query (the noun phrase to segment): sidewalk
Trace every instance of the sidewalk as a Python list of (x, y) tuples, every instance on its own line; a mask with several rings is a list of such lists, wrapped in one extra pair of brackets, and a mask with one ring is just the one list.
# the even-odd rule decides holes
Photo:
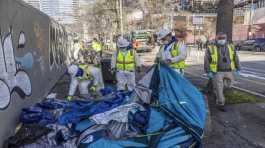
[[(265, 148), (265, 115), (264, 117), (265, 111), (265, 103), (261, 103), (253, 104), (249, 103), (228, 105), (227, 107), (228, 111), (224, 113), (216, 109), (214, 103), (215, 102), (212, 96), (209, 96), (210, 116), (209, 121), (207, 121), (208, 125), (206, 123), (206, 130), (204, 142), (204, 148)], [(199, 87), (203, 87), (206, 82), (198, 78), (193, 77), (187, 74), (186, 77), (194, 84)]]

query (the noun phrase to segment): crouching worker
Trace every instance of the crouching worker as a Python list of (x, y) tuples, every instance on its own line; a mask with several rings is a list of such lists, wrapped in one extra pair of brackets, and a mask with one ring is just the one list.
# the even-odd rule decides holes
[(75, 65), (73, 64), (69, 66), (67, 70), (68, 74), (71, 76), (71, 80), (67, 98), (67, 100), (71, 101), (76, 91), (77, 87), (79, 87), (80, 95), (83, 96), (88, 96), (92, 93), (94, 94), (99, 92), (100, 89), (104, 88), (104, 85), (101, 72), (100, 69), (93, 66), (89, 66), (84, 64)]
[(112, 57), (111, 66), (112, 71), (115, 71), (116, 73), (117, 87), (118, 90), (126, 90), (131, 91), (134, 89), (135, 85), (135, 71), (140, 72), (141, 65), (139, 57), (135, 51), (130, 46), (130, 45), (129, 41), (122, 37), (119, 37), (117, 41), (117, 49), (114, 53)]

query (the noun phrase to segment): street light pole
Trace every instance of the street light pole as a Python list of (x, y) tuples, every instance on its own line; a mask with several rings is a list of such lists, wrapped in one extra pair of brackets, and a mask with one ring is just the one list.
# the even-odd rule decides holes
[(124, 33), (123, 22), (123, 7), (122, 0), (119, 0), (119, 4), (120, 14), (120, 27), (121, 35), (122, 37)]

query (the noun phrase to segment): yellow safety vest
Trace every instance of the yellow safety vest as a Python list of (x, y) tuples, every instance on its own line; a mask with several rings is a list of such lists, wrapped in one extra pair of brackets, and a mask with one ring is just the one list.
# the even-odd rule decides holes
[[(170, 67), (174, 69), (184, 69), (186, 67), (185, 60), (181, 60), (181, 61), (170, 63), (169, 66)], [(179, 50), (178, 50), (181, 44), (182, 43), (177, 42), (179, 43), (174, 43), (174, 44), (170, 50), (171, 56), (174, 57), (178, 56), (179, 54)], [(164, 47), (163, 45), (160, 49), (160, 55), (162, 58), (162, 53), (164, 49)]]
[(102, 49), (101, 44), (99, 42), (93, 41), (92, 44), (92, 49), (97, 52), (100, 52)]
[[(218, 51), (216, 46), (212, 45), (211, 46), (210, 44), (209, 49), (211, 55), (210, 70), (210, 71), (215, 73), (217, 72), (218, 56)], [(229, 51), (229, 55), (230, 61), (231, 70), (234, 70), (235, 69), (235, 65), (234, 52), (235, 52), (234, 49), (235, 49), (233, 45), (231, 44), (229, 44), (228, 47)]]
[(130, 71), (135, 71), (135, 62), (134, 51), (131, 50), (127, 52), (125, 56), (124, 57), (122, 53), (119, 49), (117, 52), (116, 65), (117, 70)]
[(76, 78), (80, 81), (85, 80), (90, 80), (92, 78), (89, 67), (85, 64), (80, 64), (78, 65), (80, 69), (81, 68), (83, 71), (83, 75)]

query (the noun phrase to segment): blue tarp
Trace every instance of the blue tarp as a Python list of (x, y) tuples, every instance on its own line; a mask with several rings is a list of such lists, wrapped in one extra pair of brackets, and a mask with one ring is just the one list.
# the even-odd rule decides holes
[(58, 119), (58, 123), (62, 125), (66, 125), (70, 123), (77, 123), (83, 119), (83, 118), (87, 118), (90, 116), (110, 110), (119, 106), (122, 104), (123, 104), (127, 101), (125, 99), (127, 95), (131, 95), (129, 94), (131, 93), (117, 92), (108, 98), (106, 98), (101, 101), (90, 103), (83, 104), (80, 108), (75, 108), (71, 110), (68, 112), (63, 113)]

